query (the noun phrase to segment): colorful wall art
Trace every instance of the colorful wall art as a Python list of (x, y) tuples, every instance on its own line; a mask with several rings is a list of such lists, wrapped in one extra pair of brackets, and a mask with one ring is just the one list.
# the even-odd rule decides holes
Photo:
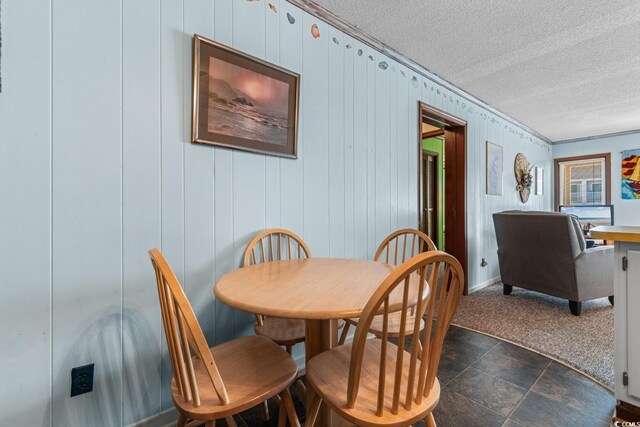
[(621, 184), (621, 199), (640, 199), (640, 149), (628, 150), (622, 151)]

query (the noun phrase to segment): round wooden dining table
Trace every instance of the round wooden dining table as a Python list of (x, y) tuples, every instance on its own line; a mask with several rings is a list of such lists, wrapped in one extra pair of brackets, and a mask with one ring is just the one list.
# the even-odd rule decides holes
[[(348, 259), (308, 258), (268, 262), (249, 266), (235, 270), (223, 276), (217, 283), (214, 290), (216, 298), (228, 306), (251, 313), (286, 318), (302, 319), (306, 320), (305, 357), (307, 362), (316, 355), (337, 345), (338, 337), (338, 319), (359, 317), (369, 299), (384, 279), (394, 270), (395, 266), (373, 261)], [(402, 303), (402, 286), (398, 286), (389, 296), (390, 311), (399, 310)], [(329, 409), (323, 406), (318, 425), (331, 426), (332, 422)], [(409, 305), (417, 302), (417, 279), (410, 287), (416, 291), (409, 298)], [(307, 387), (307, 409), (314, 393), (312, 387)]]

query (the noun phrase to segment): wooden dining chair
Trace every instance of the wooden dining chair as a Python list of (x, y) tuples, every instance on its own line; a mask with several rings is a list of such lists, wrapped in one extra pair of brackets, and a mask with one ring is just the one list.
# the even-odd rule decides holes
[[(302, 259), (311, 257), (311, 251), (304, 241), (297, 235), (289, 230), (276, 228), (262, 231), (252, 239), (245, 250), (243, 266), (245, 267), (266, 262), (270, 262), (289, 259)], [(305, 341), (305, 321), (301, 319), (289, 319), (255, 314), (254, 332), (258, 335), (265, 336), (279, 345), (283, 346), (290, 355), (294, 345)], [(306, 392), (306, 386), (301, 380), (297, 380), (296, 385), (299, 395), (304, 396)], [(265, 422), (269, 420), (269, 414), (266, 400), (261, 407), (262, 418)]]
[[(427, 251), (434, 251), (438, 249), (430, 238), (424, 233), (415, 229), (400, 229), (387, 236), (379, 246), (374, 256), (374, 261), (378, 261), (398, 266), (418, 254)], [(389, 337), (397, 337), (400, 332), (401, 320), (399, 311), (389, 315), (388, 334)], [(346, 322), (339, 339), (339, 344), (342, 345), (346, 340), (350, 326), (359, 323), (357, 318), (344, 319)], [(376, 316), (371, 324), (370, 332), (379, 337), (382, 335), (382, 316)], [(408, 317), (404, 325), (412, 325), (415, 316), (413, 308), (408, 313)], [(420, 327), (424, 328), (424, 322), (422, 322)]]
[(288, 388), (297, 376), (297, 364), (282, 348), (266, 337), (256, 336), (242, 337), (214, 347), (209, 348), (193, 310), (175, 275), (159, 250), (153, 248), (149, 253), (155, 273), (164, 329), (174, 374), (171, 383), (172, 397), (179, 414), (178, 427), (205, 422), (206, 427), (214, 427), (216, 419), (225, 419), (229, 426), (236, 427), (233, 415), (255, 406), (276, 395), (280, 396), (280, 408), (279, 427), (285, 427), (287, 417), (292, 426), (300, 427)]
[[(244, 253), (244, 267), (265, 262), (269, 262), (288, 259), (311, 258), (311, 251), (304, 241), (291, 231), (284, 229), (268, 229), (261, 232), (252, 239)], [(288, 319), (255, 314), (256, 321), (254, 325), (255, 334), (266, 336), (285, 348), (290, 355), (294, 345), (305, 341), (305, 321), (301, 319)]]
[[(375, 426), (384, 425), (407, 426), (424, 419), (427, 426), (434, 427), (435, 421), (431, 413), (437, 404), (440, 396), (440, 386), (436, 377), (444, 339), (463, 292), (464, 274), (460, 263), (452, 256), (440, 251), (430, 251), (415, 256), (390, 273), (368, 301), (357, 325), (353, 342), (322, 353), (312, 358), (307, 364), (306, 373), (309, 386), (313, 388), (316, 394), (309, 408), (309, 418), (304, 427), (313, 427), (322, 401), (328, 404), (331, 409), (349, 422), (361, 426)], [(401, 319), (406, 319), (416, 287), (419, 295), (413, 324), (400, 328), (397, 346), (387, 339), (390, 312), (396, 308), (391, 305), (390, 293), (402, 295)], [(381, 338), (367, 339), (371, 323), (377, 315), (383, 316), (383, 332)], [(415, 342), (423, 338), (421, 349), (415, 345), (411, 346), (411, 352), (404, 349), (409, 336)], [(424, 315), (428, 321), (421, 338), (420, 320)], [(430, 287), (428, 295), (423, 292), (426, 286)]]

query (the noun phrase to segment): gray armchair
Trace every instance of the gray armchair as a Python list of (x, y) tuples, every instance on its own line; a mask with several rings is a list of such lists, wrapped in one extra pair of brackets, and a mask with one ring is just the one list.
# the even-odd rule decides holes
[(511, 293), (513, 286), (524, 288), (567, 299), (572, 313), (577, 316), (581, 314), (581, 301), (605, 297), (613, 304), (613, 280), (614, 270), (613, 247), (609, 246), (588, 248), (579, 223), (576, 218), (564, 213), (527, 211), (506, 211), (493, 214), (498, 247), (498, 255), (501, 277), (506, 295)]

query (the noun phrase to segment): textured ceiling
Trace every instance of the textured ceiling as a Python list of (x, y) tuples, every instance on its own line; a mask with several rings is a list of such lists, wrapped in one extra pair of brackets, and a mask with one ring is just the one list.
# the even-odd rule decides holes
[(405, 0), (401, 1), (375, 0), (314, 0), (314, 2), (436, 74), (538, 132), (552, 141), (556, 141), (640, 129), (640, 0), (577, 0), (569, 1), (547, 0), (499, 0), (476, 2), (465, 0)]

